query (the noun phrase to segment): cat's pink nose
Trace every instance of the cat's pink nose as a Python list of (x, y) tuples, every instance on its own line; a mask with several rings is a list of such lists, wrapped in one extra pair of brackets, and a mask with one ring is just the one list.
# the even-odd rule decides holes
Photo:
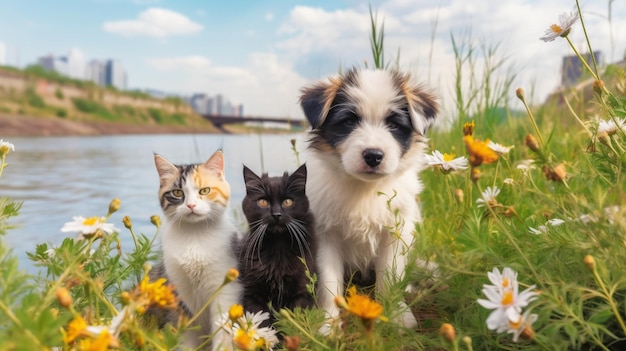
[(196, 204), (186, 204), (188, 205), (186, 206), (192, 210), (196, 207)]

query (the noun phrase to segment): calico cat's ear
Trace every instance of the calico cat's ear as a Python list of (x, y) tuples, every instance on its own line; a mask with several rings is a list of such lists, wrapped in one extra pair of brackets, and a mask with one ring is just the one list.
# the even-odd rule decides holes
[(304, 191), (304, 189), (306, 185), (307, 175), (307, 171), (306, 164), (303, 164), (295, 171), (289, 176), (289, 180), (290, 184), (292, 184), (302, 188)]
[(160, 181), (161, 186), (165, 185), (171, 178), (177, 178), (179, 175), (179, 171), (177, 167), (169, 161), (162, 156), (155, 153), (154, 158), (156, 168), (159, 175)]
[(221, 179), (224, 180), (224, 158), (222, 150), (217, 150), (204, 164), (203, 166), (215, 174)]

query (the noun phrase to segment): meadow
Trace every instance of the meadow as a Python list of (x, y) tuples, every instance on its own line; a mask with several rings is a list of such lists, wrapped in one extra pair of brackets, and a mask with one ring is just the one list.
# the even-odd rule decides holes
[[(327, 336), (318, 333), (326, 318), (321, 310), (280, 310), (276, 328), (287, 336), (279, 346), (274, 344), (272, 332), (258, 327), (258, 319), (233, 306), (224, 317), (224, 326), (232, 333), (234, 346), (241, 350), (530, 350), (618, 350), (626, 348), (626, 199), (623, 169), (626, 165), (626, 72), (618, 66), (598, 67), (596, 62), (584, 62), (589, 83), (583, 89), (564, 89), (540, 106), (528, 106), (523, 87), (513, 87), (510, 80), (494, 81), (496, 72), (486, 69), (483, 75), (469, 75), (474, 81), (463, 81), (480, 60), (471, 43), (453, 43), (457, 57), (456, 119), (448, 129), (430, 131), (428, 166), (420, 175), (426, 189), (419, 197), (424, 220), (416, 229), (415, 243), (408, 248), (410, 255), (438, 265), (433, 271), (414, 264), (400, 280), (389, 277), (389, 291), (375, 296), (354, 289), (335, 301), (343, 311)], [(149, 309), (167, 309), (177, 305), (171, 286), (145, 278), (155, 258), (160, 218), (153, 216), (154, 233), (134, 233), (132, 219), (125, 216), (121, 230), (106, 221), (113, 212), (124, 211), (123, 200), (113, 199), (110, 204), (102, 204), (102, 213), (68, 222), (68, 232), (85, 230), (81, 236), (72, 233), (56, 248), (42, 242), (28, 255), (43, 271), (36, 278), (19, 270), (17, 260), (5, 243), (0, 241), (0, 350), (107, 350), (111, 349), (168, 350), (177, 348), (181, 334), (194, 317), (160, 329), (144, 314)], [(560, 22), (549, 27), (544, 36), (547, 45), (566, 40), (575, 54), (581, 55), (567, 38), (571, 29), (584, 30), (584, 17), (579, 12), (561, 15)], [(384, 32), (372, 15), (372, 67), (393, 69), (394, 63), (386, 63), (383, 56)], [(411, 306), (420, 326), (408, 330), (394, 323), (398, 302), (403, 299)], [(7, 220), (19, 213), (20, 203), (0, 198), (0, 235), (11, 235)], [(0, 174), (12, 171), (5, 167), (20, 146), (0, 140)], [(513, 90), (526, 108), (523, 114), (510, 109), (508, 97)], [(122, 250), (119, 237), (131, 234), (134, 248)], [(237, 271), (232, 271), (224, 278), (224, 285), (237, 278)], [(592, 52), (593, 33), (588, 33), (588, 50)], [(410, 293), (404, 293), (409, 284), (417, 285)]]

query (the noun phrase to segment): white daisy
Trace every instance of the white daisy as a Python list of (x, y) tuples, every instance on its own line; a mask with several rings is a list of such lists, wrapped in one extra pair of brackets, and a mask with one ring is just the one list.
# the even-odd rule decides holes
[(492, 186), (488, 186), (483, 192), (482, 191), (481, 198), (476, 199), (477, 207), (484, 207), (486, 203), (486, 205), (492, 205), (497, 204), (496, 198), (499, 193), (500, 193), (500, 189), (496, 186), (490, 187)]
[(255, 313), (246, 312), (244, 316), (243, 316), (233, 323), (230, 318), (228, 313), (223, 314), (220, 319), (215, 323), (222, 328), (235, 339), (239, 334), (244, 333), (252, 338), (252, 342), (255, 343), (259, 340), (263, 340), (265, 348), (270, 350), (279, 342), (276, 330), (270, 327), (259, 327), (263, 322), (269, 319), (269, 313), (260, 311)]
[(578, 20), (579, 16), (577, 10), (576, 12), (562, 13), (559, 17), (559, 24), (553, 24), (546, 30), (544, 34), (540, 39), (546, 42), (552, 41), (559, 37), (566, 37), (570, 32), (573, 24)]
[(111, 234), (114, 232), (120, 232), (113, 224), (106, 223), (106, 217), (93, 217), (87, 218), (80, 216), (74, 216), (72, 222), (65, 223), (61, 230), (63, 232), (75, 232), (80, 233), (80, 237), (94, 234), (99, 230), (107, 234)]
[(537, 168), (533, 165), (534, 161), (535, 160), (529, 159), (527, 160), (521, 161), (517, 166), (516, 168), (520, 170), (524, 173), (524, 175), (528, 176), (530, 171), (531, 170)]
[(3, 155), (8, 154), (9, 151), (15, 151), (15, 148), (13, 144), (9, 142), (1, 140), (0, 138), (0, 155)]
[(531, 314), (529, 310), (521, 314), (514, 308), (510, 308), (506, 311), (506, 315), (508, 322), (507, 326), (503, 325), (498, 331), (500, 333), (505, 332), (513, 334), (513, 342), (517, 342), (522, 332), (526, 329), (531, 327), (533, 323), (537, 320), (538, 316), (537, 314)]
[(619, 130), (626, 130), (626, 122), (625, 118), (615, 118), (615, 120), (611, 119), (607, 120), (602, 120), (598, 121), (597, 131), (597, 135), (599, 136), (604, 134), (611, 135), (615, 134)]
[(517, 280), (517, 272), (506, 266), (501, 274), (496, 267), (488, 275), (489, 279), (495, 285), (483, 285), (483, 292), (488, 299), (478, 299), (478, 303), (485, 308), (493, 310), (486, 322), (489, 330), (501, 330), (503, 326), (507, 326), (509, 322), (507, 315), (507, 310), (511, 308), (515, 309), (518, 313), (532, 301), (536, 298), (537, 293), (532, 291), (535, 287), (534, 285), (519, 293), (519, 284)]
[(537, 229), (530, 227), (529, 228), (529, 232), (532, 234), (538, 235), (547, 233), (548, 232), (548, 228), (544, 225), (540, 225)]
[(514, 146), (508, 146), (508, 147), (492, 141), (489, 141), (488, 145), (487, 146), (492, 150), (498, 154), (501, 155), (507, 154)]
[(564, 221), (566, 220), (555, 218), (553, 219), (548, 220), (546, 224), (548, 224), (555, 227), (560, 225), (566, 222)]
[(439, 167), (442, 171), (446, 172), (459, 170), (463, 170), (468, 168), (468, 162), (467, 158), (463, 156), (455, 159), (454, 154), (449, 154), (445, 153), (443, 154), (437, 150), (433, 150), (432, 155), (425, 155), (425, 160), (427, 165), (433, 167)]

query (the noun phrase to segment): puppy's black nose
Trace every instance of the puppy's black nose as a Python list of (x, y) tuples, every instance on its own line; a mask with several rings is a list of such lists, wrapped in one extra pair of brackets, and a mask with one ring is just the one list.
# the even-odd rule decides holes
[(382, 162), (384, 155), (383, 151), (379, 149), (365, 149), (362, 154), (364, 160), (367, 165), (371, 167), (375, 167), (377, 166)]

